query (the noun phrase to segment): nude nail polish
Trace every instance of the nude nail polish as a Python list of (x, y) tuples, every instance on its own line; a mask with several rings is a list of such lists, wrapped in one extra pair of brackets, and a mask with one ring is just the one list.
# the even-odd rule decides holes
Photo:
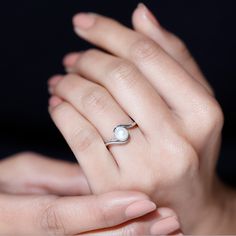
[(61, 79), (62, 81), (63, 76), (61, 75), (54, 75), (56, 76), (52, 76), (48, 81), (48, 85), (51, 86), (55, 86)]
[(83, 52), (73, 52), (75, 53), (70, 53), (65, 56), (64, 55), (63, 61), (63, 65), (66, 67), (73, 67), (77, 61), (80, 57), (82, 53)]
[(86, 30), (90, 28), (94, 25), (95, 21), (95, 17), (94, 14), (90, 13), (78, 13), (80, 14), (75, 15), (73, 19), (73, 22), (76, 28), (83, 30)]
[(143, 17), (145, 20), (149, 20), (152, 24), (156, 26), (160, 26), (160, 25), (156, 18), (153, 14), (144, 3), (139, 3), (138, 6), (138, 8), (142, 10), (143, 12)]
[(152, 225), (151, 230), (150, 229), (151, 234), (156, 235), (166, 235), (171, 233), (179, 229), (180, 227), (180, 225), (176, 217), (169, 217), (158, 221)]
[(142, 200), (133, 203), (126, 208), (125, 214), (127, 217), (128, 218), (136, 218), (144, 215), (155, 210), (156, 208), (156, 207), (155, 203), (154, 203), (149, 200)]

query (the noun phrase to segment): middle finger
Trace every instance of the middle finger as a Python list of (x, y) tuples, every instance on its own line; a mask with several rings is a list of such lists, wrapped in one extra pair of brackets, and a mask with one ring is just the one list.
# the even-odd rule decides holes
[[(127, 61), (102, 52), (98, 50), (90, 50), (81, 54), (76, 62), (75, 69), (84, 77), (107, 88), (107, 89), (126, 112), (129, 116), (133, 118), (146, 136), (148, 137), (159, 136), (154, 130), (159, 130), (159, 135), (165, 123), (169, 123), (173, 117), (171, 112), (166, 103), (162, 99), (156, 91), (144, 77), (140, 71), (131, 63)], [(93, 69), (91, 71), (91, 65)]]

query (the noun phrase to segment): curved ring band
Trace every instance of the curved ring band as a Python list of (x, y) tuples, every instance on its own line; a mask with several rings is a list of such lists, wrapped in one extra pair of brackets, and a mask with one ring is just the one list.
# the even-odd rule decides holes
[(113, 130), (114, 136), (111, 140), (107, 141), (104, 142), (106, 146), (113, 144), (123, 144), (128, 142), (130, 137), (130, 135), (128, 129), (135, 127), (137, 125), (136, 122), (133, 121), (132, 123), (128, 124), (120, 124), (116, 126)]

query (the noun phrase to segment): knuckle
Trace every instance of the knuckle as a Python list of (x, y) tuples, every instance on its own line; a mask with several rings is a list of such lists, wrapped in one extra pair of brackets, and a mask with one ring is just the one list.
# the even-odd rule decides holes
[(49, 234), (52, 235), (65, 235), (65, 228), (61, 219), (60, 214), (56, 206), (52, 204), (48, 206), (47, 206), (45, 210), (43, 212), (41, 219), (41, 226), (43, 230), (44, 231)]
[(214, 126), (217, 125), (218, 127), (218, 125), (222, 126), (224, 122), (224, 115), (222, 110), (218, 102), (216, 100), (211, 104), (210, 108), (211, 107), (210, 111), (208, 116), (211, 117), (212, 122)]
[(217, 131), (221, 130), (223, 126), (224, 122), (224, 115), (222, 110), (218, 102), (213, 98), (210, 100), (209, 100), (205, 107), (205, 109), (203, 109), (203, 111), (201, 115), (201, 120), (205, 122), (202, 122), (204, 126), (204, 130), (208, 132)]
[(142, 39), (138, 39), (131, 47), (130, 50), (131, 58), (135, 61), (140, 61), (143, 63), (148, 62), (149, 64), (151, 60), (152, 62), (155, 57), (156, 59), (156, 57), (161, 50), (161, 48), (157, 46), (157, 44), (153, 41), (149, 39), (145, 38), (140, 38)]
[(109, 80), (113, 80), (121, 86), (122, 86), (125, 88), (129, 88), (134, 86), (134, 85), (137, 81), (137, 70), (135, 66), (130, 62), (122, 60), (116, 60), (111, 64), (111, 68), (110, 72), (108, 76)]
[(199, 162), (198, 155), (196, 151), (189, 142), (189, 141), (184, 139), (184, 138), (177, 135), (173, 140), (166, 145), (163, 151), (166, 153), (166, 159), (170, 162), (167, 166), (171, 167), (171, 162), (172, 163), (176, 163), (174, 167), (175, 168), (171, 168), (172, 174), (171, 178), (175, 181), (180, 180), (181, 180), (187, 176), (192, 176), (196, 174), (198, 169), (199, 169)]
[[(199, 167), (199, 162), (198, 155), (194, 148), (186, 141), (187, 142), (183, 142), (182, 149), (177, 157), (179, 159), (181, 160), (178, 170), (179, 176), (190, 176), (195, 175), (195, 174)], [(179, 155), (179, 158), (178, 157)]]
[(109, 105), (108, 100), (108, 98), (106, 90), (95, 86), (87, 90), (87, 92), (82, 96), (81, 101), (85, 109), (93, 109), (93, 112), (101, 112), (107, 109), (108, 105)]
[(97, 138), (95, 131), (90, 128), (86, 128), (88, 129), (78, 129), (74, 131), (71, 136), (69, 142), (71, 146), (74, 151), (79, 153), (84, 152), (90, 148), (92, 144), (96, 142)]

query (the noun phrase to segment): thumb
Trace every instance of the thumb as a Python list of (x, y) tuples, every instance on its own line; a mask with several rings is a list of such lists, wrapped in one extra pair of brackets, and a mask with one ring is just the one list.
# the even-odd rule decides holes
[(135, 192), (113, 192), (95, 196), (95, 195), (76, 197), (59, 197), (59, 198), (52, 196), (28, 196), (0, 195), (0, 206), (1, 210), (0, 219), (0, 235), (75, 235), (83, 232), (107, 228), (118, 225), (122, 223), (144, 215), (155, 210), (156, 208), (155, 204), (149, 200), (147, 196), (141, 193)]

